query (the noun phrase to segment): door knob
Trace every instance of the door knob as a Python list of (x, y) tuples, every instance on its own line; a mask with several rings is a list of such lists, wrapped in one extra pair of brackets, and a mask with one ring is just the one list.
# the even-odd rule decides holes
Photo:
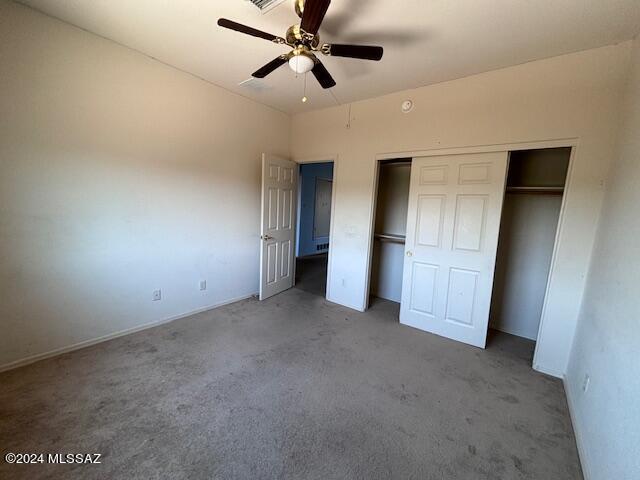
[(272, 237), (267, 234), (263, 235), (261, 235), (261, 239), (265, 240), (266, 241), (273, 239), (273, 237)]
[(412, 251), (407, 251), (406, 254), (406, 256), (411, 257), (413, 255)]

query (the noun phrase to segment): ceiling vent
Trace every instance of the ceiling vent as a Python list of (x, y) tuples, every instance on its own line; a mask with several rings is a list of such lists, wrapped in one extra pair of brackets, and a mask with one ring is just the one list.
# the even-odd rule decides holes
[(281, 3), (285, 0), (247, 0), (251, 3), (257, 7), (263, 14), (266, 13)]
[(271, 89), (263, 80), (253, 77), (243, 81), (238, 84), (239, 86), (257, 93), (259, 93)]

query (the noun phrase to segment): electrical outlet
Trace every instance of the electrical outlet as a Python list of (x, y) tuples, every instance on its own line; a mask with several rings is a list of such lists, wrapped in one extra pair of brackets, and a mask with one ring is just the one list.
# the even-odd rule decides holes
[(154, 301), (158, 301), (162, 299), (161, 290), (159, 289), (153, 291), (152, 300)]
[(202, 291), (206, 290), (207, 286), (206, 285), (206, 280), (201, 280), (199, 283), (199, 289)]
[(582, 386), (582, 390), (586, 393), (588, 391), (590, 383), (590, 376), (587, 374), (585, 374)]

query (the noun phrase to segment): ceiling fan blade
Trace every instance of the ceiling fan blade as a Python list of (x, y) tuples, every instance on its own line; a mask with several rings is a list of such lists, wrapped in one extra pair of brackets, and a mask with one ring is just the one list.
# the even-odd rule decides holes
[(331, 0), (305, 0), (300, 28), (306, 32), (315, 35), (318, 31), (320, 26), (329, 7)]
[(379, 61), (383, 55), (383, 47), (377, 46), (354, 45), (342, 44), (331, 44), (329, 50), (330, 56), (345, 57)]
[(238, 32), (243, 33), (257, 37), (272, 41), (276, 41), (279, 37), (266, 32), (261, 31), (245, 25), (224, 18), (220, 18), (217, 23), (219, 26), (233, 30)]
[(335, 81), (327, 70), (324, 66), (320, 61), (316, 59), (316, 63), (312, 70), (312, 72), (320, 84), (324, 89), (330, 88), (336, 85)]
[(256, 71), (251, 76), (258, 78), (263, 78), (287, 62), (286, 56), (279, 56)]

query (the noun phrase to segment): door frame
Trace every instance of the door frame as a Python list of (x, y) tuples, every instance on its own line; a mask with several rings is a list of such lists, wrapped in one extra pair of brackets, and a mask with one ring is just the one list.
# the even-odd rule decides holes
[(554, 372), (546, 372), (539, 368), (538, 358), (539, 348), (547, 314), (548, 300), (551, 282), (558, 259), (559, 240), (567, 220), (566, 211), (567, 200), (574, 189), (572, 173), (579, 145), (579, 137), (565, 138), (523, 142), (443, 148), (422, 150), (389, 152), (377, 153), (372, 160), (374, 173), (372, 182), (369, 217), (367, 256), (364, 296), (362, 300), (362, 311), (367, 310), (369, 303), (370, 281), (371, 276), (375, 214), (376, 210), (378, 178), (381, 161), (399, 158), (411, 158), (463, 154), (542, 149), (548, 148), (570, 147), (571, 151), (560, 212), (554, 241), (554, 245), (544, 298), (542, 310), (532, 365), (534, 369), (557, 376)]
[[(332, 190), (329, 233), (329, 243), (325, 299), (331, 301), (330, 287), (331, 283), (332, 259), (333, 245), (334, 223), (336, 200), (338, 165), (338, 155), (334, 153), (335, 154), (318, 155), (310, 157), (292, 157), (291, 159), (298, 164), (326, 163), (333, 162)], [(301, 197), (300, 181), (299, 183), (297, 203), (298, 211), (296, 218), (296, 240), (299, 233), (299, 220)], [(295, 286), (296, 263), (294, 261), (294, 284)], [(294, 258), (297, 260), (297, 256)]]

